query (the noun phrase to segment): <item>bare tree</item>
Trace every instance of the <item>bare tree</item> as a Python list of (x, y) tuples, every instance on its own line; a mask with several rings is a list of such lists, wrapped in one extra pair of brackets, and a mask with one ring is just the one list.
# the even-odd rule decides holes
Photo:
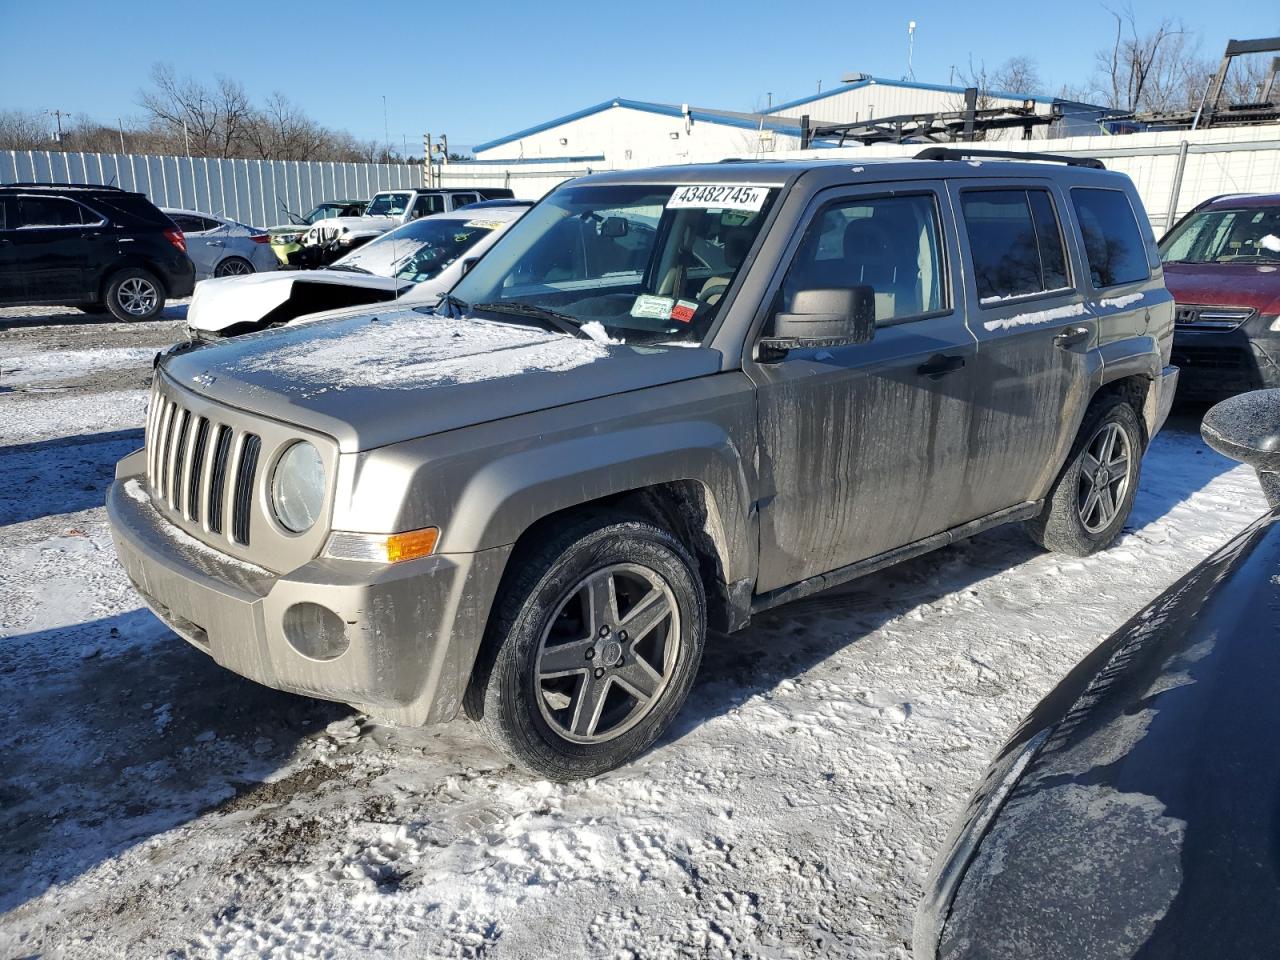
[(1122, 110), (1159, 112), (1186, 109), (1199, 76), (1198, 39), (1188, 33), (1179, 21), (1164, 19), (1150, 29), (1140, 27), (1131, 6), (1118, 9), (1108, 9), (1115, 21), (1115, 34), (1111, 47), (1098, 51), (1095, 57), (1097, 70), (1094, 87), (1095, 93), (1107, 106)]
[(37, 150), (57, 149), (58, 145), (54, 142), (51, 123), (46, 115), (34, 111), (14, 110), (0, 111), (0, 149), (21, 150)]
[(152, 87), (139, 93), (139, 104), (147, 112), (150, 123), (172, 143), (195, 156), (227, 157), (236, 155), (243, 142), (251, 111), (248, 97), (240, 83), (224, 76), (217, 77), (214, 87), (209, 87), (188, 76), (179, 78), (169, 64), (156, 64), (152, 70)]
[[(1019, 98), (1034, 94), (1040, 88), (1040, 79), (1037, 66), (1033, 59), (1021, 54), (1008, 59), (993, 71), (988, 71), (984, 61), (975, 66), (971, 56), (966, 70), (958, 71), (958, 78), (963, 86), (977, 89), (976, 110), (988, 110), (998, 106), (998, 100), (1006, 100), (1010, 97)], [(951, 104), (950, 109), (957, 111), (965, 109), (964, 97), (959, 97)], [(974, 135), (975, 140), (986, 140), (986, 131), (977, 131)]]

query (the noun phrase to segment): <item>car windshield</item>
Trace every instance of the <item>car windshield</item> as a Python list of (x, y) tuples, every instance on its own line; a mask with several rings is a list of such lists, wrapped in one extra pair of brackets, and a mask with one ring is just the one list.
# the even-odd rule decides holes
[(480, 217), (466, 220), (451, 217), (418, 219), (381, 236), (336, 261), (334, 267), (353, 268), (384, 276), (394, 276), (416, 283), (433, 279), (492, 231), (504, 225), (499, 221)]
[(378, 193), (370, 203), (364, 214), (368, 216), (390, 216), (402, 214), (407, 207), (410, 200), (411, 194), (406, 192)]
[(313, 224), (321, 220), (331, 218), (340, 215), (342, 209), (341, 205), (335, 204), (321, 204), (312, 210), (302, 218), (308, 224)]
[(1168, 234), (1160, 244), (1162, 260), (1166, 263), (1217, 263), (1237, 261), (1280, 261), (1280, 205), (1244, 208), (1213, 209), (1194, 214)]
[(524, 215), (453, 289), (453, 298), (483, 312), (485, 303), (507, 308), (535, 309), (554, 313), (580, 324), (599, 322), (612, 337), (632, 342), (700, 341), (713, 321), (724, 296), (753, 245), (776, 192), (768, 187), (736, 184), (644, 185), (570, 185), (555, 192)]

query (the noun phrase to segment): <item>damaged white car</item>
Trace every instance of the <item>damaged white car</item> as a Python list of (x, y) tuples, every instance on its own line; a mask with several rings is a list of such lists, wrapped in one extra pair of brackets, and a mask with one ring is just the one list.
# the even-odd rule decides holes
[(412, 221), (362, 246), (322, 270), (277, 272), (210, 280), (198, 284), (186, 318), (194, 338), (203, 339), (238, 335), (289, 323), (311, 315), (354, 306), (400, 299), (417, 303), (435, 303), (513, 222), (530, 209), (523, 204), (453, 211)]

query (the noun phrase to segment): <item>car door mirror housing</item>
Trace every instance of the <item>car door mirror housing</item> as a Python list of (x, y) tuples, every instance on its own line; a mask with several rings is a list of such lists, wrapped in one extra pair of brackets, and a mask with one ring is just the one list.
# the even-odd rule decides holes
[(1257, 473), (1269, 502), (1273, 507), (1280, 506), (1280, 389), (1266, 389), (1240, 394), (1218, 403), (1205, 414), (1201, 426), (1202, 437), (1209, 446), (1224, 455), (1253, 467)]
[(873, 339), (875, 331), (875, 292), (871, 286), (860, 285), (846, 288), (814, 288), (797, 291), (791, 298), (791, 310), (775, 314), (773, 336), (759, 340), (758, 359), (774, 358), (790, 350), (810, 347), (841, 346), (865, 343)]

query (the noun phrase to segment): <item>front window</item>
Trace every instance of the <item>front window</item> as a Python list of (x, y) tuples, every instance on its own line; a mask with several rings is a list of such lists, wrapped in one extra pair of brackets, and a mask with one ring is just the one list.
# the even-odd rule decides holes
[(412, 195), (408, 192), (378, 193), (370, 203), (364, 215), (371, 216), (398, 216), (404, 213), (410, 201)]
[(351, 269), (387, 276), (393, 276), (415, 283), (433, 279), (500, 225), (499, 221), (481, 219), (465, 220), (453, 218), (415, 220), (360, 247), (335, 262), (331, 267)]
[(314, 224), (321, 220), (336, 217), (342, 214), (343, 209), (340, 205), (332, 204), (323, 204), (316, 207), (302, 219), (308, 224)]
[(452, 291), (453, 297), (483, 314), (486, 304), (493, 304), (498, 315), (514, 306), (554, 312), (576, 324), (599, 323), (611, 337), (631, 342), (700, 341), (707, 332), (756, 239), (777, 191), (768, 187), (737, 184), (643, 185), (567, 185), (529, 211)]
[(1162, 261), (1169, 263), (1280, 262), (1280, 206), (1248, 208), (1213, 209), (1194, 214), (1169, 233), (1160, 243)]

